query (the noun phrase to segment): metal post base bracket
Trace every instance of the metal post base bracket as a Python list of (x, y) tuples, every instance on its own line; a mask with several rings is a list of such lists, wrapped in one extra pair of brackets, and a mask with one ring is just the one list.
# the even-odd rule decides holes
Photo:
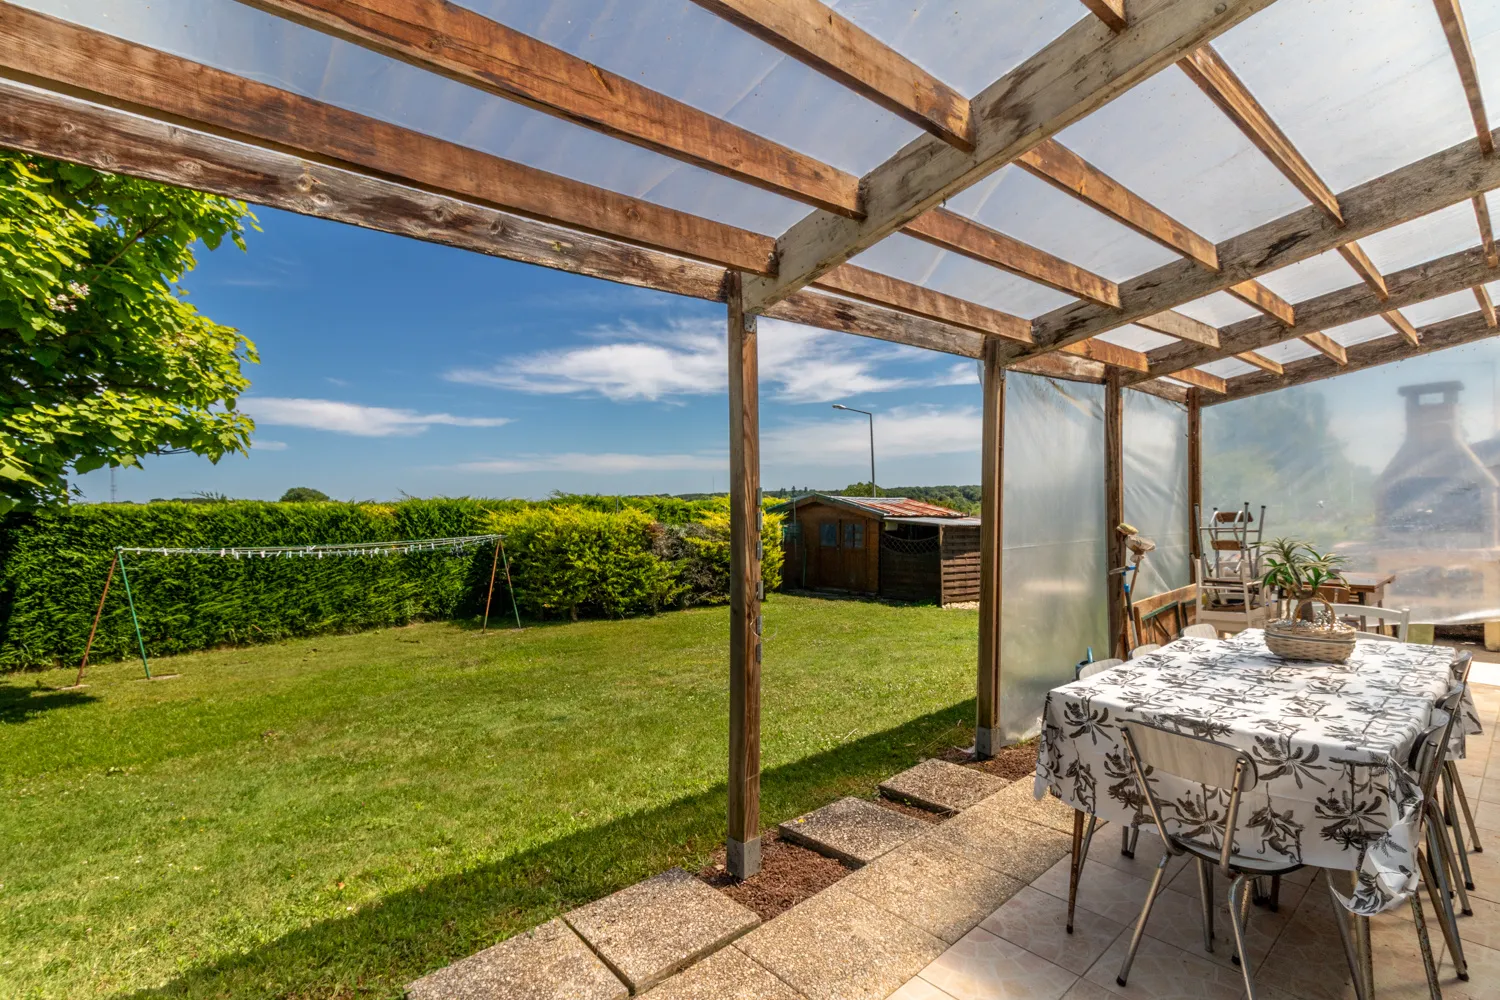
[(975, 732), (975, 743), (974, 754), (977, 759), (988, 759), (994, 757), (994, 730), (984, 727), (978, 727)]
[(737, 841), (731, 838), (726, 840), (726, 866), (730, 874), (737, 879), (747, 879), (759, 873), (761, 866), (761, 837), (745, 842)]

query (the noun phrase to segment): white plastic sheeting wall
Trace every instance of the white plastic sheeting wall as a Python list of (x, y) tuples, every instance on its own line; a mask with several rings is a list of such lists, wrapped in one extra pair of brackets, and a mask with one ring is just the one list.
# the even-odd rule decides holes
[[(1493, 340), (1204, 409), (1204, 501), (1207, 508), (1267, 504), (1266, 537), (1290, 536), (1345, 556), (1348, 570), (1395, 574), (1385, 605), (1411, 608), (1413, 620), (1441, 623), (1500, 619), (1500, 543), (1496, 511), (1500, 470), (1500, 346)], [(1413, 386), (1431, 386), (1411, 405), (1401, 389)], [(1408, 405), (1420, 407), (1410, 415), (1416, 426), (1408, 427)]]
[(1099, 659), (1107, 655), (1105, 516), (1103, 472), (1103, 387), (1011, 373), (1007, 377), (1005, 440), (1002, 609), (1001, 730), (1007, 742), (1035, 733), (1046, 691), (1073, 678), (1073, 667), (1091, 646)]
[(1192, 583), (1189, 543), (1187, 411), (1183, 405), (1128, 389), (1123, 395), (1124, 518), (1143, 535), (1155, 541), (1157, 548), (1144, 559), (1134, 592), (1136, 597), (1146, 597)]

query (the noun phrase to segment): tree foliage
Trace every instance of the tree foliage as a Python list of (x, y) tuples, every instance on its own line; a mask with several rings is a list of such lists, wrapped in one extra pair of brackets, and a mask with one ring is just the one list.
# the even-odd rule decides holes
[(278, 500), (282, 502), (325, 502), (331, 500), (327, 494), (314, 488), (302, 486), (298, 486), (287, 489)]
[(13, 152), (0, 151), (0, 510), (58, 505), (68, 498), (67, 476), (107, 466), (136, 466), (144, 455), (187, 450), (214, 460), (248, 447), (253, 421), (234, 410), (237, 397), (248, 385), (240, 366), (255, 359), (254, 345), (232, 328), (214, 322), (187, 302), (179, 280), (194, 266), (196, 242), (215, 250), (226, 238), (244, 250), (243, 231), (254, 222), (243, 203)]

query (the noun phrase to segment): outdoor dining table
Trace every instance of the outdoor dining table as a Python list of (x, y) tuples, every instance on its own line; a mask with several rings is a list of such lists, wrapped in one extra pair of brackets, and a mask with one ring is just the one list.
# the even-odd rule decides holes
[[(1043, 710), (1035, 792), (1038, 798), (1050, 793), (1085, 814), (1123, 824), (1150, 823), (1123, 742), (1120, 725), (1140, 720), (1246, 750), (1256, 764), (1260, 781), (1241, 808), (1237, 853), (1270, 861), (1357, 872), (1353, 909), (1366, 915), (1385, 909), (1417, 887), (1414, 850), (1421, 790), (1406, 765), (1416, 736), (1434, 720), (1434, 702), (1451, 687), (1452, 648), (1360, 639), (1346, 664), (1287, 660), (1270, 653), (1260, 629), (1248, 629), (1226, 640), (1181, 638), (1152, 653), (1049, 691)], [(1160, 774), (1158, 793), (1168, 825), (1185, 834), (1223, 814), (1229, 794)], [(1467, 700), (1458, 734), (1481, 732), (1477, 715)], [(1460, 734), (1453, 751), (1463, 754)]]

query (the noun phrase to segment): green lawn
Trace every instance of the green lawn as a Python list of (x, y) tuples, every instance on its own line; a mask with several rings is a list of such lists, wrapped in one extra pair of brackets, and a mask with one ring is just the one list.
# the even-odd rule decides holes
[[(0, 676), (0, 997), (395, 997), (407, 980), (673, 864), (699, 865), (723, 838), (727, 729), (727, 611), (717, 607), (626, 621), (580, 623), (481, 633), (465, 625), (440, 623), (157, 660), (152, 671), (181, 677), (145, 684), (137, 661), (92, 667), (87, 689), (64, 693), (70, 671)], [(762, 820), (768, 825), (844, 794), (870, 794), (876, 781), (945, 744), (969, 739), (976, 613), (778, 596), (765, 605)]]

